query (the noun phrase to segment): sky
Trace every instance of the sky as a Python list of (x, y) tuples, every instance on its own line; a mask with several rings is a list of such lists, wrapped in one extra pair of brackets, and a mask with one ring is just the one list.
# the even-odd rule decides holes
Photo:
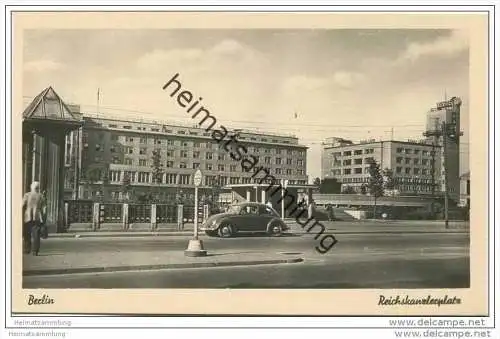
[[(111, 30), (25, 30), (23, 58), (23, 96), (26, 104), (46, 87), (52, 86), (66, 103), (79, 104), (86, 113), (194, 124), (189, 115), (161, 87), (178, 72), (183, 88), (202, 98), (204, 105), (221, 124), (229, 128), (243, 128), (264, 132), (292, 134), (298, 137), (300, 143), (308, 146), (307, 171), (311, 181), (321, 175), (321, 141), (335, 135), (357, 141), (365, 139), (390, 139), (392, 134), (396, 140), (422, 139), (427, 110), (446, 97), (458, 96), (463, 100), (461, 122), (464, 133), (461, 146), (461, 173), (469, 170), (468, 138), (469, 134), (469, 63), (468, 38), (462, 31), (401, 29), (362, 30), (344, 29), (327, 30), (323, 29), (277, 30), (259, 29), (237, 30), (144, 30), (127, 29)], [(99, 106), (97, 102), (98, 87), (100, 91)]]

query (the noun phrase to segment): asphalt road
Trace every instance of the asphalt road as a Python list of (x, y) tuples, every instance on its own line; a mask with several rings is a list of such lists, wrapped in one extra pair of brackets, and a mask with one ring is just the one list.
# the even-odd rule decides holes
[[(127, 272), (25, 277), (23, 283), (24, 288), (465, 288), (469, 287), (469, 234), (381, 234), (335, 235), (339, 242), (327, 253), (323, 255), (314, 250), (319, 241), (309, 234), (273, 238), (256, 236), (227, 239), (201, 237), (208, 252), (227, 253), (243, 253), (250, 251), (301, 253), (306, 261), (297, 264), (191, 269), (175, 269), (151, 271), (133, 271)], [(161, 237), (54, 239), (44, 241), (41, 252), (58, 254), (77, 251), (83, 255), (90, 252), (131, 251), (152, 252), (169, 250), (182, 251), (186, 248), (189, 237)]]

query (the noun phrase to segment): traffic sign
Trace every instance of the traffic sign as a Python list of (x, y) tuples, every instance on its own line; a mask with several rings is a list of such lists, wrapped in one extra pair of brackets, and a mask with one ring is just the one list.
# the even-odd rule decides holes
[(198, 169), (195, 173), (194, 176), (194, 185), (197, 187), (201, 185), (202, 181), (202, 175), (201, 170)]

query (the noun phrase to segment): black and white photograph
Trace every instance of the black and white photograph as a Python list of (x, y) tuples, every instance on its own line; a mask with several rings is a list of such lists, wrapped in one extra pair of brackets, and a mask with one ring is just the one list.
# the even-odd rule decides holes
[(463, 288), (469, 287), (469, 179), (468, 38), (462, 31), (441, 29), (221, 30), (59, 30), (28, 30), (24, 37), (23, 82), (23, 189), (24, 227), (23, 287), (32, 288)]
[(129, 13), (111, 12), (19, 13), (13, 42), (12, 107), (12, 185), (11, 268), (14, 305), (21, 312), (56, 312), (76, 314), (144, 314), (305, 315), (338, 316), (461, 314), (471, 316), (487, 311), (489, 230), (488, 191), (489, 180), (487, 57), (487, 16), (399, 16), (395, 14), (358, 16), (315, 14), (172, 12)]

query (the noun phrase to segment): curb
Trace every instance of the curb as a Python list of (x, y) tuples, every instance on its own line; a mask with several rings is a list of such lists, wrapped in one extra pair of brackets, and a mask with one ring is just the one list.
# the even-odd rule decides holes
[[(79, 235), (79, 238), (120, 238), (143, 237), (163, 237), (186, 236), (192, 236), (193, 232), (179, 232), (175, 233), (171, 232), (147, 233), (132, 233), (122, 232), (124, 233), (108, 234), (100, 234), (96, 233), (88, 234), (83, 233), (79, 234), (72, 234), (49, 235), (48, 239), (76, 239), (76, 236)], [(396, 230), (392, 231), (382, 230), (353, 231), (345, 230), (347, 231), (337, 230), (326, 230), (324, 234), (377, 234), (467, 234), (471, 232), (468, 230), (426, 230), (418, 231)], [(312, 234), (308, 232), (295, 232), (286, 234), (297, 235)]]
[(197, 263), (164, 264), (147, 265), (125, 266), (95, 267), (67, 268), (63, 269), (29, 270), (23, 271), (23, 276), (55, 275), (70, 274), (117, 272), (136, 271), (153, 270), (176, 269), (204, 268), (215, 267), (242, 266), (267, 265), (274, 264), (282, 264), (299, 263), (305, 260), (302, 258), (291, 258), (287, 259), (270, 259), (266, 260), (244, 261), (213, 262)]
[(160, 236), (186, 236), (193, 235), (193, 232), (148, 232), (144, 233), (140, 232), (127, 232), (123, 232), (111, 233), (92, 233), (88, 232), (74, 233), (49, 234), (48, 239), (65, 238), (75, 238), (78, 234), (79, 238), (98, 237), (127, 237)]

